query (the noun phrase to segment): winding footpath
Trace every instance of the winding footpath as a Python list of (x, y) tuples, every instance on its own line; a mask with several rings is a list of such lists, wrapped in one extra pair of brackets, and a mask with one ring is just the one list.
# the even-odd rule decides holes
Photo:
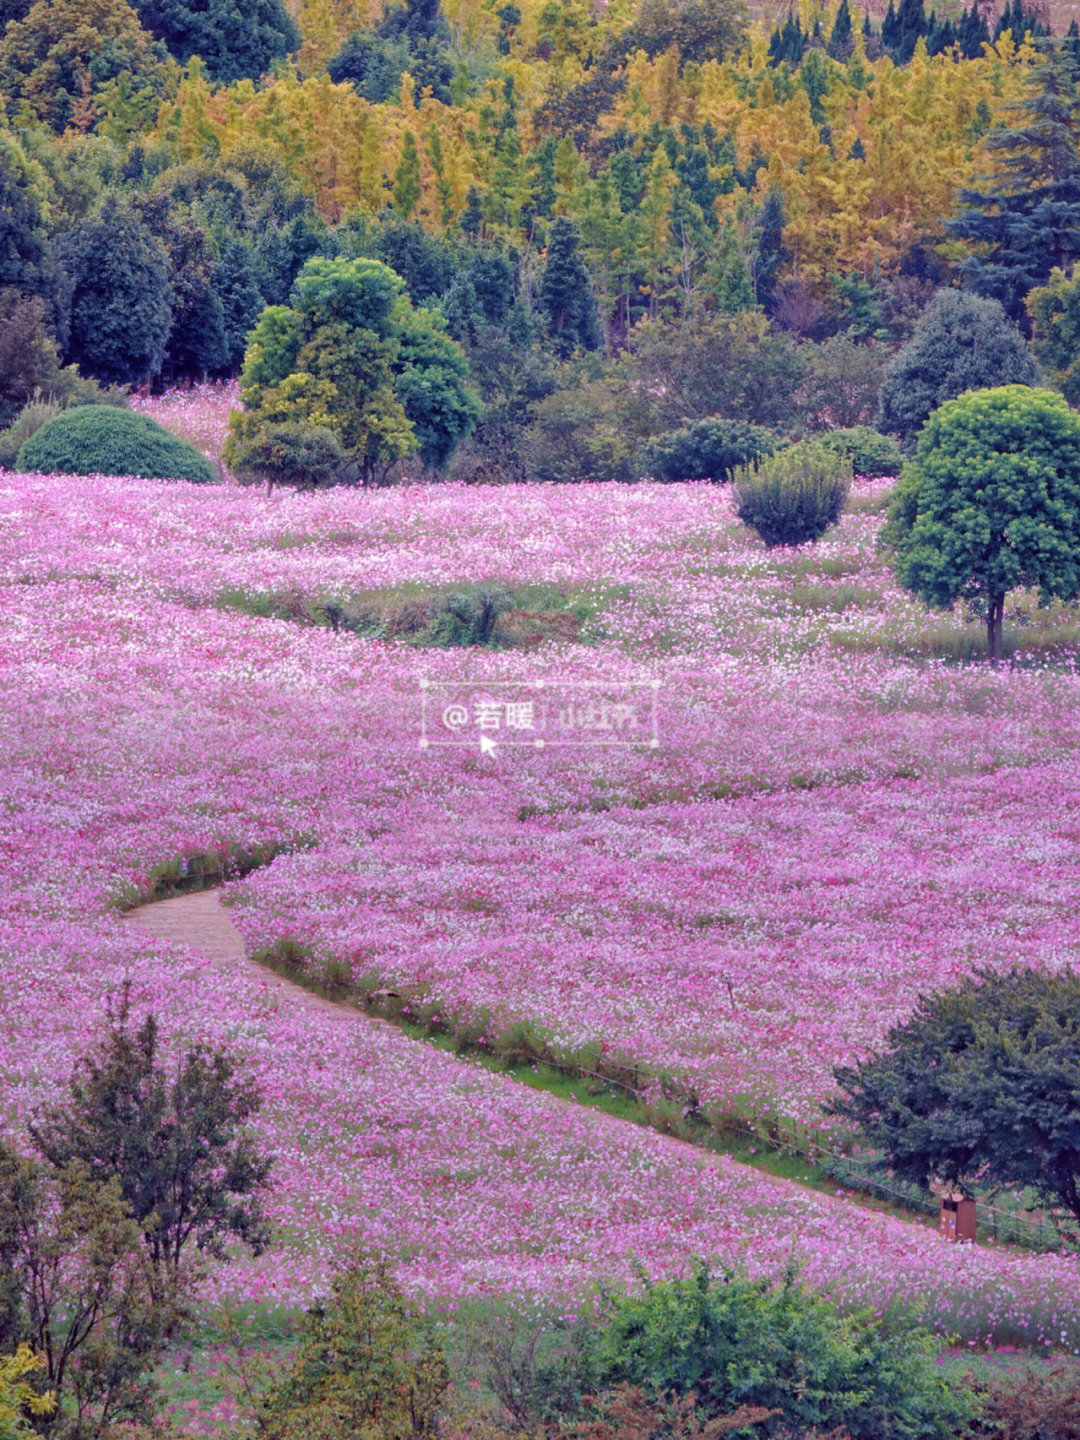
[[(246, 965), (256, 971), (266, 990), (283, 1000), (294, 1000), (337, 1016), (351, 1015), (355, 1023), (397, 1029), (391, 1022), (367, 1014), (364, 1010), (325, 999), (297, 983), (288, 980), (248, 957), (244, 941), (227, 908), (220, 903), (218, 890), (210, 889), (149, 903), (127, 913), (123, 918), (131, 927), (165, 941), (184, 945), (215, 961)], [(774, 1176), (725, 1154), (722, 1165), (733, 1165), (754, 1173), (761, 1181), (785, 1190), (811, 1193), (815, 1199), (843, 1207), (861, 1202), (855, 1195), (833, 1195), (791, 1179)], [(698, 1156), (720, 1163), (721, 1157), (714, 1152), (669, 1135), (669, 1143), (685, 1147)], [(574, 1101), (553, 1097), (570, 1109), (579, 1108)], [(921, 1223), (902, 1214), (895, 1217), (913, 1225)], [(632, 1126), (633, 1122), (610, 1117), (615, 1124)], [(878, 1211), (876, 1205), (859, 1207)]]

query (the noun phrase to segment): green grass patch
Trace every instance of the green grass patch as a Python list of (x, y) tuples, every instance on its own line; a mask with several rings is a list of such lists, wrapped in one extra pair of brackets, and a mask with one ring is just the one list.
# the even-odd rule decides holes
[(543, 584), (514, 586), (495, 581), (437, 585), (409, 582), (385, 589), (352, 592), (343, 596), (327, 596), (291, 590), (272, 592), (224, 589), (214, 598), (217, 608), (360, 635), (419, 648), (459, 648), (477, 646), (495, 649), (533, 649), (546, 641), (583, 644), (598, 638), (585, 630), (600, 608), (595, 596), (586, 591)]

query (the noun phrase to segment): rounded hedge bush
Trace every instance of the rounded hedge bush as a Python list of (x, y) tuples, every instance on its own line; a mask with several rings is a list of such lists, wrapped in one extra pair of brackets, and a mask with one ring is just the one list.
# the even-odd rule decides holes
[(903, 453), (894, 439), (868, 426), (857, 426), (829, 431), (814, 438), (818, 443), (850, 459), (854, 475), (866, 478), (898, 476), (904, 463)]
[(840, 517), (848, 494), (852, 478), (851, 461), (845, 456), (814, 442), (801, 442), (764, 459), (759, 465), (739, 467), (732, 473), (736, 512), (741, 520), (756, 531), (767, 546), (794, 546), (815, 541)]
[(211, 483), (216, 479), (213, 464), (191, 445), (172, 434), (149, 417), (112, 406), (92, 405), (70, 408), (45, 424), (22, 445), (15, 460), (17, 470), (78, 475), (96, 474), (169, 479), (184, 479), (197, 483)]
[(700, 479), (727, 480), (735, 467), (750, 463), (772, 453), (780, 442), (768, 429), (742, 421), (710, 418), (688, 423), (653, 440), (645, 451), (645, 467), (656, 479), (672, 482)]

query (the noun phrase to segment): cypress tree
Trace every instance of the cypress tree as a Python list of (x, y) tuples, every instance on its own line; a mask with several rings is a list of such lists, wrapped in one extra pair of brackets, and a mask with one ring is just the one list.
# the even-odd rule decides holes
[(991, 37), (985, 18), (979, 9), (976, 0), (972, 0), (971, 8), (964, 12), (960, 27), (958, 39), (963, 56), (968, 59), (981, 57), (983, 44), (990, 44)]
[(980, 246), (981, 253), (969, 255), (960, 270), (974, 290), (998, 298), (1011, 318), (1026, 326), (1023, 296), (1045, 282), (1054, 266), (1064, 269), (1080, 257), (1080, 154), (1078, 148), (1080, 101), (1077, 91), (1077, 65), (1072, 55), (1061, 46), (1045, 48), (1029, 76), (1027, 97), (1009, 107), (1017, 122), (1011, 128), (995, 127), (983, 142), (996, 165), (984, 188), (960, 190), (961, 214), (945, 224), (951, 234)]
[(396, 212), (406, 220), (410, 218), (422, 195), (422, 187), (419, 154), (416, 138), (411, 130), (407, 130), (404, 136), (401, 157), (395, 173), (393, 192), (393, 205)]
[(565, 354), (578, 347), (588, 350), (599, 348), (600, 340), (596, 309), (587, 271), (579, 253), (579, 236), (576, 226), (565, 217), (558, 217), (552, 225), (545, 264), (539, 288), (539, 308), (545, 318), (547, 331), (557, 350)]
[(847, 59), (851, 53), (853, 38), (853, 29), (848, 0), (841, 0), (828, 41), (828, 53), (832, 58), (842, 61)]
[(882, 22), (880, 36), (882, 45), (885, 51), (891, 55), (900, 43), (901, 36), (893, 0), (889, 0), (888, 8)]

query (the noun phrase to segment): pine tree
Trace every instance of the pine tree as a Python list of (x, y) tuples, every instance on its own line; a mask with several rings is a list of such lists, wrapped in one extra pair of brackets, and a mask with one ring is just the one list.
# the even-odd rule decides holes
[(841, 0), (828, 41), (828, 52), (831, 57), (839, 61), (845, 61), (849, 58), (853, 45), (853, 29), (848, 0)]
[(599, 348), (600, 340), (595, 303), (586, 269), (579, 251), (579, 234), (575, 225), (563, 216), (553, 222), (539, 290), (539, 307), (546, 320), (546, 328), (557, 350), (565, 355), (577, 347), (588, 350)]
[(1076, 62), (1062, 46), (1046, 48), (1031, 72), (1028, 96), (1008, 108), (1018, 121), (1012, 128), (998, 127), (983, 142), (996, 167), (984, 188), (960, 190), (961, 211), (956, 219), (946, 222), (949, 232), (980, 247), (961, 265), (962, 274), (977, 292), (998, 298), (1010, 316), (1024, 325), (1027, 321), (1022, 299), (1030, 290), (1044, 283), (1055, 266), (1065, 269), (1080, 256), (1080, 155), (1077, 148), (1080, 110)]
[(393, 193), (394, 210), (406, 220), (410, 218), (422, 196), (422, 186), (419, 153), (416, 138), (411, 130), (406, 130), (401, 155), (395, 174)]
[(984, 15), (977, 5), (976, 0), (972, 0), (971, 9), (965, 11), (960, 26), (958, 38), (962, 55), (969, 60), (981, 57), (983, 44), (990, 44), (990, 33)]

